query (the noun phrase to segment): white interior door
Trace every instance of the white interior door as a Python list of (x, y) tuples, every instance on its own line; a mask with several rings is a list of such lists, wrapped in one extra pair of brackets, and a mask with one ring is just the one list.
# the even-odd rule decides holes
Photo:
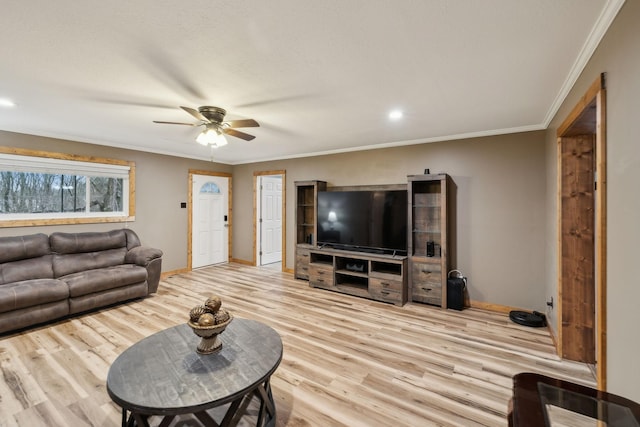
[(224, 177), (201, 175), (193, 175), (192, 198), (193, 202), (192, 213), (192, 268), (196, 268), (224, 262), (228, 262), (228, 178)]
[(259, 250), (259, 264), (264, 265), (282, 261), (282, 175), (260, 176), (260, 191), (259, 216), (258, 221), (260, 225), (260, 229), (259, 233), (260, 239)]

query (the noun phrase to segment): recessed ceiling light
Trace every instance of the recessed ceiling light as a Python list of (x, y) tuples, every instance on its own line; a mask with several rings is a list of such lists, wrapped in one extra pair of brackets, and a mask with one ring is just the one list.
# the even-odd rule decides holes
[(394, 120), (398, 120), (402, 118), (403, 116), (403, 112), (400, 110), (392, 110), (389, 114), (389, 119)]
[(0, 98), (0, 107), (15, 107), (16, 105), (14, 102), (9, 99), (5, 98)]

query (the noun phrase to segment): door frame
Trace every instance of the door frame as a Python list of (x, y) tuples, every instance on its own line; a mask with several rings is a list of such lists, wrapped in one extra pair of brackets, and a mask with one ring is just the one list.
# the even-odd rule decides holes
[[(282, 187), (283, 178), (281, 174), (274, 174), (272, 175), (262, 175), (256, 176), (256, 195), (255, 199), (256, 211), (256, 249), (255, 254), (256, 262), (256, 266), (262, 266), (263, 264), (260, 253), (263, 249), (262, 233), (264, 233), (263, 224), (264, 226), (264, 215), (262, 203), (264, 195), (263, 192), (264, 191), (263, 178), (268, 177), (278, 177)], [(281, 259), (279, 262), (282, 262), (282, 249), (283, 233), (280, 237)], [(281, 191), (281, 197), (285, 195)], [(261, 241), (261, 245), (257, 244)], [(282, 227), (282, 220), (281, 225)]]
[(595, 326), (596, 374), (597, 386), (599, 390), (606, 390), (606, 350), (607, 346), (606, 325), (607, 304), (606, 279), (606, 181), (606, 103), (605, 74), (601, 73), (557, 129), (557, 233), (558, 237), (557, 248), (558, 281), (557, 312), (557, 329), (558, 333), (557, 346), (558, 355), (563, 356), (563, 331), (566, 326), (562, 323), (563, 287), (570, 284), (563, 284), (562, 257), (562, 160), (561, 156), (563, 138), (587, 134), (595, 136), (595, 185), (597, 190), (595, 197), (595, 222), (594, 226), (595, 272), (594, 278), (595, 292)]
[(257, 234), (258, 230), (257, 223), (258, 219), (257, 217), (258, 177), (268, 175), (281, 175), (282, 179), (282, 233), (281, 237), (282, 241), (282, 254), (281, 271), (286, 271), (286, 170), (271, 170), (269, 171), (254, 171), (253, 176), (253, 244), (252, 253), (253, 258), (252, 262), (254, 266), (257, 266)]
[(232, 174), (223, 172), (217, 172), (192, 169), (188, 169), (188, 201), (187, 205), (188, 209), (187, 251), (187, 270), (192, 271), (192, 254), (193, 226), (192, 222), (193, 208), (193, 175), (199, 175), (214, 176), (228, 178), (228, 246), (227, 263), (232, 257), (232, 231), (233, 227), (232, 188)]

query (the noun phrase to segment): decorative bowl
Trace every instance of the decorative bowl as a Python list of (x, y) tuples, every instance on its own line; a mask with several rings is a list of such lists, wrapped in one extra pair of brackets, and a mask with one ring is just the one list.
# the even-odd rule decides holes
[(229, 319), (222, 323), (214, 325), (206, 326), (199, 325), (190, 321), (187, 322), (197, 336), (201, 337), (201, 341), (197, 347), (196, 351), (201, 354), (213, 354), (219, 352), (222, 348), (222, 342), (219, 338), (219, 336), (226, 328), (233, 319), (233, 317), (229, 312)]

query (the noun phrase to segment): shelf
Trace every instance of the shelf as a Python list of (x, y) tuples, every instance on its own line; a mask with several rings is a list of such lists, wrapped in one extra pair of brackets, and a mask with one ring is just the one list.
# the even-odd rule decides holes
[(407, 256), (397, 257), (389, 255), (373, 254), (362, 252), (356, 252), (327, 248), (310, 249), (309, 283), (312, 287), (325, 289), (402, 306), (407, 301)]
[(314, 180), (308, 181), (295, 181), (295, 204), (296, 208), (295, 213), (296, 234), (295, 238), (296, 246), (296, 261), (294, 269), (294, 277), (298, 279), (308, 280), (309, 258), (307, 254), (308, 248), (314, 248), (317, 242), (317, 220), (316, 216), (317, 192), (326, 190), (326, 182)]
[(370, 296), (368, 289), (368, 287), (364, 287), (357, 284), (343, 283), (335, 286), (335, 288), (341, 292), (351, 295), (356, 296), (369, 298)]
[[(410, 256), (408, 260), (409, 268), (408, 272), (410, 293), (409, 297), (411, 301), (432, 304), (446, 308), (446, 286), (448, 263), (447, 254), (448, 214), (447, 209), (448, 183), (450, 179), (445, 173), (436, 175), (413, 175), (408, 177), (408, 195), (411, 207), (408, 211), (409, 219), (408, 247)], [(427, 256), (427, 246), (430, 254), (432, 249), (435, 256)]]
[(338, 269), (334, 272), (337, 274), (340, 274), (348, 276), (361, 277), (367, 278), (368, 274), (365, 272), (358, 272), (350, 270), (344, 269)]
[(402, 264), (376, 261), (371, 261), (371, 273), (376, 275), (391, 276), (395, 276), (402, 277), (403, 272), (402, 269)]
[(322, 265), (333, 266), (334, 258), (330, 255), (318, 253), (314, 252), (310, 254), (310, 263), (313, 264), (318, 264)]

